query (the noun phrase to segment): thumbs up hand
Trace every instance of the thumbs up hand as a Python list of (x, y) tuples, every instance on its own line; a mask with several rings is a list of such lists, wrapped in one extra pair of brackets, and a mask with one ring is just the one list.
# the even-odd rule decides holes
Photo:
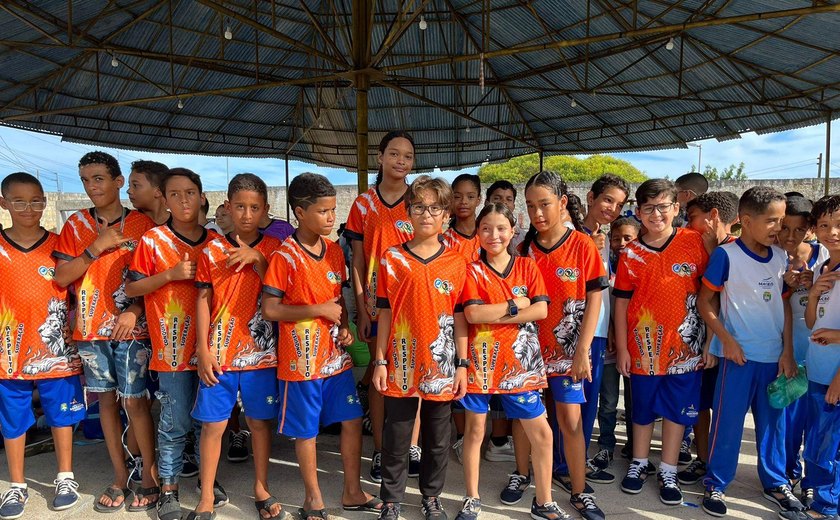
[(600, 228), (598, 228), (590, 234), (590, 235), (598, 250), (601, 251), (605, 248), (606, 244), (606, 234), (601, 232)]
[(196, 272), (196, 262), (191, 260), (189, 253), (185, 253), (183, 259), (169, 270), (171, 281), (186, 280), (194, 279)]
[(105, 218), (98, 216), (97, 219), (100, 225), (100, 230), (99, 235), (90, 248), (97, 257), (109, 250), (120, 246), (130, 240), (125, 238), (120, 230), (118, 226), (110, 226)]

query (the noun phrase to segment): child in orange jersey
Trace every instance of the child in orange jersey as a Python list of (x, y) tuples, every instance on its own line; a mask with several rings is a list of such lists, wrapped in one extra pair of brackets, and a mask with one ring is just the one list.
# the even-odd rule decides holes
[(362, 434), (362, 413), (351, 369), (352, 361), (344, 347), (352, 342), (341, 294), (341, 286), (346, 277), (344, 255), (339, 244), (323, 238), (331, 233), (335, 220), (336, 190), (325, 177), (314, 174), (303, 174), (294, 178), (289, 187), (289, 201), (300, 226), (271, 257), (263, 289), (263, 313), (266, 318), (280, 321), (278, 368), (280, 413), (277, 432), (295, 438), (295, 447), (306, 495), (300, 514), (304, 520), (325, 518), (327, 514), (318, 481), (316, 439), (321, 425), (341, 423), (341, 453), (344, 469), (344, 488), (342, 500), (344, 510), (378, 512), (382, 501), (363, 492), (360, 485), (360, 465)]
[(9, 473), (10, 488), (0, 498), (0, 518), (16, 518), (22, 515), (29, 495), (24, 473), (24, 456), (27, 430), (35, 423), (32, 407), (33, 392), (37, 388), (44, 413), (55, 443), (58, 472), (52, 508), (57, 511), (68, 509), (77, 504), (80, 498), (72, 469), (73, 426), (84, 418), (84, 398), (79, 375), (82, 369), (77, 350), (69, 338), (67, 291), (54, 282), (51, 254), (59, 237), (39, 225), (47, 201), (40, 182), (30, 174), (20, 172), (7, 175), (2, 182), (0, 205), (10, 213), (12, 226), (0, 231), (0, 271), (3, 281), (0, 285), (0, 322), (0, 421)]
[(205, 198), (199, 176), (186, 168), (172, 168), (162, 180), (161, 187), (171, 218), (168, 223), (157, 227), (144, 234), (132, 259), (129, 276), (133, 281), (125, 286), (128, 297), (143, 296), (148, 319), (151, 324), (152, 353), (150, 368), (158, 373), (159, 390), (156, 395), (160, 401), (162, 410), (158, 427), (158, 465), (163, 493), (157, 511), (159, 520), (180, 520), (180, 510), (178, 478), (184, 466), (184, 452), (193, 423), (190, 412), (194, 403), (198, 384), (195, 328), (195, 309), (198, 290), (194, 283), (197, 261), (204, 248), (219, 235), (202, 227), (198, 221), (200, 207)]
[(128, 185), (128, 192), (129, 200), (135, 208), (150, 218), (158, 225), (162, 225), (166, 223), (170, 216), (163, 191), (162, 182), (168, 171), (167, 166), (159, 162), (144, 160), (132, 162)]
[(470, 174), (461, 174), (454, 179), (452, 186), (454, 197), (452, 210), (452, 217), (449, 222), (449, 227), (443, 235), (443, 242), (445, 246), (462, 254), (469, 263), (478, 260), (479, 242), (476, 232), (476, 210), (481, 202), (481, 189), (479, 176)]

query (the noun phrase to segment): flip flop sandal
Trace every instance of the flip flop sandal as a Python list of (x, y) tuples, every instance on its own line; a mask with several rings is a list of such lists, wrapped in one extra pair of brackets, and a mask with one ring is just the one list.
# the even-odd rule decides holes
[[(113, 486), (109, 486), (101, 493), (113, 502), (111, 506), (107, 506), (97, 501), (92, 508), (97, 512), (102, 513), (114, 513), (121, 510), (126, 504), (126, 502), (131, 492), (128, 488), (118, 488)], [(113, 504), (118, 498), (123, 498), (123, 501), (116, 505)]]
[(298, 512), (302, 519), (303, 520), (307, 520), (310, 518), (319, 518), (323, 520), (328, 520), (328, 514), (326, 509), (312, 510), (304, 510), (303, 508), (299, 508)]
[(261, 512), (265, 511), (269, 515), (271, 515), (271, 509), (273, 505), (278, 505), (281, 503), (274, 497), (270, 495), (267, 499), (253, 502), (257, 510), (259, 518), (265, 520), (283, 520), (286, 518), (287, 514), (285, 510), (281, 508), (280, 512), (274, 516), (264, 517)]
[(147, 488), (139, 488), (133, 492), (137, 498), (142, 500), (144, 498), (150, 495), (157, 495), (156, 499), (144, 505), (138, 506), (127, 505), (126, 511), (131, 512), (141, 512), (150, 510), (156, 507), (160, 499), (161, 489), (157, 486)]
[(191, 511), (186, 518), (186, 520), (215, 520), (216, 516), (216, 511), (208, 512), (201, 512)]
[(381, 511), (381, 507), (383, 502), (379, 497), (374, 496), (364, 504), (354, 505), (343, 505), (343, 510), (348, 511), (366, 512), (377, 513)]

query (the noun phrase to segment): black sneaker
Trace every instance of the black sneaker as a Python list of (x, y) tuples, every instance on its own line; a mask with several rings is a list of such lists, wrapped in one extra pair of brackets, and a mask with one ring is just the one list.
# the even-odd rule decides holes
[(649, 475), (656, 475), (657, 471), (656, 467), (653, 463), (649, 461), (644, 471)]
[(725, 495), (723, 492), (716, 490), (706, 490), (704, 496), (702, 503), (702, 509), (711, 516), (720, 517), (726, 516), (727, 512), (727, 507), (725, 501)]
[[(378, 484), (381, 483), (381, 452), (374, 451), (371, 460), (371, 465), (369, 475), (371, 481)], [(399, 513), (399, 509), (397, 512)]]
[(481, 511), (481, 502), (479, 498), (469, 497), (464, 497), (462, 508), (456, 516), (455, 520), (476, 520)]
[(501, 491), (500, 496), (500, 501), (506, 505), (514, 505), (520, 502), (526, 490), (530, 487), (531, 483), (530, 475), (524, 476), (515, 471), (515, 472), (509, 475), (509, 482), (506, 488)]
[(805, 508), (801, 501), (795, 496), (788, 485), (783, 485), (776, 488), (766, 489), (763, 492), (763, 496), (768, 500), (776, 504), (782, 512), (788, 512), (792, 511), (797, 512), (804, 511)]
[(601, 484), (609, 484), (615, 482), (615, 476), (612, 474), (596, 466), (592, 460), (588, 460), (586, 464), (587, 465), (587, 469), (585, 477), (586, 481)]
[(54, 497), (51, 508), (55, 511), (62, 511), (75, 506), (80, 501), (80, 496), (77, 491), (79, 484), (74, 480), (70, 478), (58, 479), (54, 480), (55, 490)]
[(396, 503), (386, 502), (381, 509), (379, 515), (379, 520), (398, 520), (400, 516), (400, 504)]
[(802, 492), (800, 496), (800, 501), (806, 509), (811, 509), (814, 502), (814, 488), (805, 488)]
[(238, 432), (229, 431), (229, 446), (227, 454), (227, 460), (231, 462), (244, 462), (248, 460), (249, 456), (248, 448), (246, 442), (250, 437), (250, 432), (246, 430), (241, 430)]
[(693, 485), (702, 481), (707, 472), (706, 463), (696, 458), (683, 470), (678, 472), (677, 475), (679, 483), (685, 485)]
[(691, 442), (688, 440), (683, 440), (681, 444), (678, 461), (678, 465), (682, 466), (690, 464), (693, 458), (691, 452)]
[(24, 514), (25, 506), (28, 501), (28, 489), (16, 487), (12, 487), (4, 493), (0, 499), (0, 517), (11, 520), (19, 518)]
[[(228, 503), (229, 499), (224, 489), (218, 482), (214, 480), (213, 488), (214, 500), (214, 508), (222, 507)], [(196, 489), (199, 494), (201, 493), (201, 482), (200, 478), (197, 482)]]
[(189, 478), (197, 476), (199, 473), (199, 468), (197, 459), (195, 455), (184, 453), (184, 461), (180, 477), (185, 478)]
[(572, 495), (570, 499), (570, 503), (575, 510), (586, 520), (605, 520), (605, 513), (596, 505), (594, 495), (586, 493), (579, 493), (581, 494)]
[(533, 520), (570, 520), (572, 517), (558, 506), (556, 502), (548, 502), (542, 505), (538, 505), (535, 497), (532, 502), (530, 515)]
[(421, 503), (421, 509), (426, 520), (448, 520), (448, 517), (446, 513), (442, 508), (439, 497), (423, 497)]
[(411, 445), (409, 451), (408, 477), (413, 478), (419, 477), (421, 466), (421, 458), (422, 452), (420, 446)]
[[(565, 492), (571, 495), (572, 493), (572, 488), (571, 479), (569, 474), (553, 473), (552, 476), (552, 482)], [(595, 490), (587, 483), (585, 483), (584, 493), (593, 494)]]
[(591, 459), (592, 464), (599, 469), (605, 470), (609, 467), (612, 462), (614, 457), (612, 451), (605, 449), (600, 449), (593, 459)]
[(622, 481), (620, 487), (623, 492), (630, 494), (636, 494), (640, 493), (644, 484), (648, 477), (648, 474), (640, 463), (636, 461), (632, 461), (625, 476)]
[(181, 516), (181, 508), (179, 500), (179, 494), (177, 490), (163, 491), (157, 505), (157, 514), (158, 520), (180, 520)]
[(659, 492), (660, 500), (663, 504), (670, 505), (680, 505), (683, 501), (683, 496), (678, 484), (676, 472), (659, 472), (657, 478), (660, 488)]

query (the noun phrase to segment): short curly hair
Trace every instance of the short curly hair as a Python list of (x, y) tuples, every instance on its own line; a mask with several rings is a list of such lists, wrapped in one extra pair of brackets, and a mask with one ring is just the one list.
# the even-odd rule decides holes
[(764, 186), (754, 186), (743, 193), (740, 199), (738, 209), (738, 214), (757, 215), (765, 213), (770, 205), (775, 202), (786, 202), (785, 196), (780, 192), (772, 187)]
[(827, 214), (830, 215), (840, 210), (840, 195), (828, 195), (821, 198), (814, 203), (811, 213), (811, 217), (814, 224), (820, 218)]
[(78, 166), (80, 168), (93, 164), (101, 164), (106, 166), (112, 178), (116, 178), (122, 175), (121, 169), (119, 163), (116, 158), (106, 152), (98, 151), (94, 151), (85, 154), (79, 161)]
[(328, 179), (323, 175), (312, 173), (304, 173), (295, 177), (289, 185), (288, 194), (289, 203), (292, 211), (299, 207), (304, 210), (316, 202), (319, 198), (336, 196), (336, 189)]
[(725, 191), (715, 191), (702, 194), (688, 202), (686, 206), (687, 211), (694, 207), (697, 207), (706, 214), (713, 209), (717, 209), (721, 220), (724, 224), (729, 224), (733, 223), (737, 220), (739, 199), (734, 193)]
[(267, 203), (268, 197), (268, 191), (266, 183), (259, 177), (252, 173), (241, 173), (234, 176), (230, 181), (227, 194), (228, 200), (232, 199), (233, 195), (240, 191), (253, 191), (263, 196), (264, 199)]

